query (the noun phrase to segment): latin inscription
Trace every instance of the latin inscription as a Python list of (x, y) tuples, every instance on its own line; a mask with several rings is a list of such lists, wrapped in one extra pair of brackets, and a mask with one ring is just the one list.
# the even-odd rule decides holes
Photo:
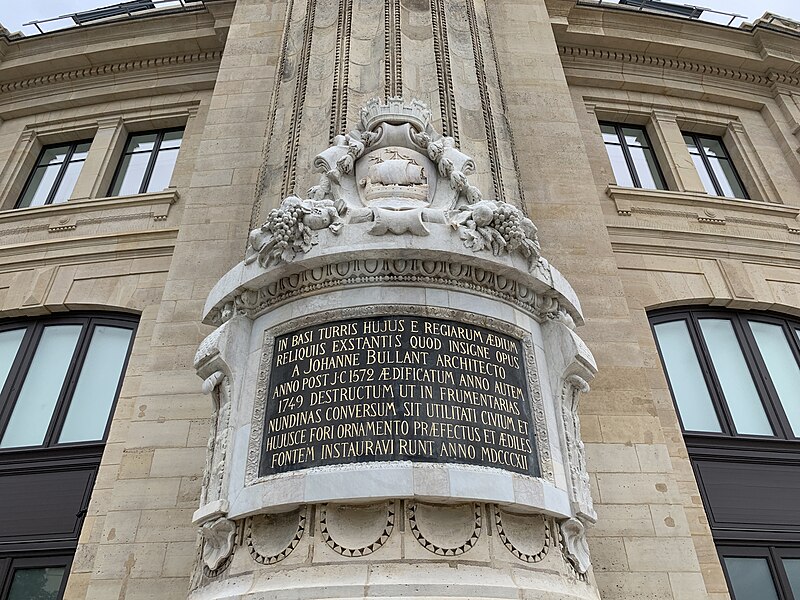
[(518, 339), (485, 328), (448, 320), (407, 316), (384, 316), (327, 323), (276, 337), (266, 406), (261, 475), (268, 475), (317, 466), (364, 462), (403, 460), (468, 464), (495, 467), (534, 476), (538, 471), (522, 345)]

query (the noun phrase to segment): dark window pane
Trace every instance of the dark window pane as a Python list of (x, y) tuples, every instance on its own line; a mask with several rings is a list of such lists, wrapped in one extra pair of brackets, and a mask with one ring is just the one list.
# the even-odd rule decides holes
[(665, 187), (658, 171), (655, 159), (651, 150), (642, 148), (632, 147), (629, 150), (642, 188), (651, 189), (664, 189)]
[(796, 600), (800, 598), (800, 559), (783, 559), (783, 564), (791, 590)]
[(709, 157), (713, 157), (726, 158), (727, 156), (723, 146), (720, 140), (714, 138), (700, 137), (699, 138), (704, 153)]
[(63, 163), (71, 145), (69, 145), (47, 148), (43, 151), (42, 156), (38, 164), (40, 165), (59, 164)]
[(800, 437), (800, 369), (790, 347), (782, 326), (761, 322), (749, 321), (748, 323), (755, 339), (790, 425), (795, 436)]
[(720, 383), (737, 432), (741, 434), (772, 436), (773, 432), (739, 344), (731, 321), (727, 319), (699, 319), (700, 327)]
[(61, 165), (53, 165), (45, 167), (40, 167), (36, 168), (27, 189), (19, 204), (20, 208), (40, 206), (45, 203), (60, 170)]
[(637, 128), (623, 127), (622, 131), (625, 141), (628, 146), (641, 147), (648, 147), (647, 139), (643, 129)]
[(685, 320), (657, 324), (654, 328), (673, 393), (685, 430), (692, 431), (721, 432), (721, 428), (689, 334)]
[(127, 355), (132, 333), (130, 329), (108, 326), (97, 326), (94, 331), (59, 439), (59, 443), (98, 440), (103, 438), (111, 409)]
[(149, 152), (141, 154), (127, 155), (123, 157), (117, 178), (111, 192), (111, 196), (139, 194), (150, 156)]
[(629, 169), (625, 160), (621, 146), (606, 145), (606, 149), (608, 153), (617, 185), (629, 187), (633, 187), (634, 185)]
[(612, 143), (619, 144), (620, 141), (616, 132), (616, 128), (612, 125), (606, 124), (600, 124), (601, 131), (603, 138), (604, 142), (608, 143)]
[(709, 195), (747, 199), (746, 192), (739, 183), (739, 179), (720, 139), (712, 137), (696, 136), (685, 134), (683, 136), (705, 190)]
[(183, 135), (183, 130), (165, 132), (162, 141), (160, 148), (162, 149), (169, 148), (178, 148), (180, 147)]
[(167, 188), (169, 184), (178, 154), (178, 148), (173, 149), (163, 150), (159, 152), (155, 162), (151, 177), (146, 190), (148, 192), (156, 192), (161, 191)]
[(766, 558), (725, 557), (724, 560), (733, 593), (735, 600), (778, 600), (777, 592), (767, 562)]
[(178, 153), (182, 140), (183, 130), (155, 132), (134, 135), (129, 140), (115, 180), (108, 194), (112, 196), (137, 194), (141, 193), (162, 191), (168, 187), (177, 158)]
[(139, 134), (131, 136), (126, 148), (125, 153), (138, 152), (144, 152), (151, 151), (154, 147), (158, 133), (148, 133), (146, 134)]
[(53, 325), (45, 328), (26, 376), (0, 444), (0, 448), (31, 446), (39, 445), (43, 443), (54, 410), (82, 328), (80, 325)]
[[(17, 208), (25, 208), (66, 201), (72, 193), (91, 142), (77, 143), (51, 147), (44, 149), (22, 195), (17, 204)], [(66, 157), (71, 153), (69, 164), (65, 164)]]
[(64, 202), (68, 200), (73, 190), (76, 183), (82, 167), (84, 163), (81, 161), (79, 162), (71, 162), (66, 168), (52, 201), (53, 204)]
[(86, 157), (91, 144), (91, 142), (85, 142), (76, 145), (75, 149), (71, 158), (71, 162), (72, 161), (84, 160)]
[(15, 569), (9, 593), (8, 600), (57, 600), (65, 571), (65, 567), (47, 567), (43, 568), (33, 568)]
[(683, 137), (689, 151), (694, 154), (699, 154), (699, 151), (694, 141), (693, 137), (684, 134)]
[(710, 157), (709, 162), (719, 184), (721, 188), (722, 195), (727, 197), (746, 198), (746, 195), (739, 183), (729, 160)]

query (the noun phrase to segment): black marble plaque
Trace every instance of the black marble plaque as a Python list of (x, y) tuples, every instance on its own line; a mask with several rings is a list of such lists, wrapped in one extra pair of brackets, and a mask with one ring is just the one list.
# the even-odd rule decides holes
[(412, 316), (377, 316), (326, 323), (276, 337), (266, 400), (261, 476), (319, 466), (405, 460), (440, 463), (456, 463), (494, 467), (528, 475), (539, 475), (522, 344), (519, 339), (481, 327), (449, 320)]

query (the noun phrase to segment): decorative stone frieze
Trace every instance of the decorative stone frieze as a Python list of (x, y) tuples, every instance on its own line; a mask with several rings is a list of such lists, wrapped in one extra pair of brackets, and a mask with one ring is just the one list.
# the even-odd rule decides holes
[(320, 530), (323, 540), (332, 550), (344, 556), (368, 556), (383, 546), (393, 532), (395, 524), (395, 510), (393, 501), (374, 505), (331, 505), (325, 504), (320, 507)]
[(305, 533), (307, 518), (307, 509), (303, 507), (294, 511), (275, 514), (263, 514), (248, 518), (245, 527), (245, 543), (253, 560), (264, 565), (277, 563), (283, 560), (294, 551)]
[(477, 504), (452, 505), (448, 506), (434, 506), (421, 503), (412, 503), (408, 509), (411, 531), (415, 539), (427, 550), (437, 555), (444, 556), (458, 556), (464, 554), (473, 548), (481, 535), (483, 519), (481, 506)]
[(546, 556), (552, 543), (551, 526), (548, 518), (543, 515), (524, 515), (507, 512), (495, 506), (493, 510), (497, 532), (503, 544), (516, 558), (527, 563), (537, 563), (542, 561)]

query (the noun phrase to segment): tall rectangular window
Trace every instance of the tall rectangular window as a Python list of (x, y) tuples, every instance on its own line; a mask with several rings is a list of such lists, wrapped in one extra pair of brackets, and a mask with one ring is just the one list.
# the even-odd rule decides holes
[(132, 195), (141, 193), (162, 191), (169, 185), (183, 137), (183, 128), (132, 134), (129, 138), (109, 192), (109, 196)]
[(7, 356), (0, 356), (0, 451), (5, 449), (54, 445), (79, 442), (86, 443), (102, 441), (126, 363), (135, 326), (132, 320), (97, 317), (87, 318), (70, 316), (36, 323), (28, 322), (22, 328), (18, 322), (6, 327), (0, 324), (0, 350), (8, 350)]
[(25, 208), (59, 203), (67, 201), (73, 190), (87, 155), (92, 140), (85, 140), (66, 144), (48, 146), (43, 149), (17, 203), (15, 208)]
[(35, 319), (0, 320), (0, 600), (59, 600), (63, 595), (69, 569), (90, 500), (114, 406), (118, 396), (136, 328), (136, 319), (128, 315), (98, 313), (85, 315), (67, 313), (59, 316)]
[(607, 152), (610, 160), (617, 184), (622, 186), (664, 190), (667, 189), (659, 166), (657, 162), (645, 129), (641, 127), (604, 122), (600, 122), (600, 126)]
[(712, 195), (745, 199), (749, 198), (728, 154), (721, 139), (717, 137), (700, 135), (684, 132), (683, 136), (690, 154), (707, 193)]
[(688, 309), (667, 309), (649, 317), (682, 427), (686, 447), (729, 588), (731, 600), (800, 600), (800, 513), (797, 508), (800, 486), (800, 322), (790, 317), (774, 314), (693, 307)]

